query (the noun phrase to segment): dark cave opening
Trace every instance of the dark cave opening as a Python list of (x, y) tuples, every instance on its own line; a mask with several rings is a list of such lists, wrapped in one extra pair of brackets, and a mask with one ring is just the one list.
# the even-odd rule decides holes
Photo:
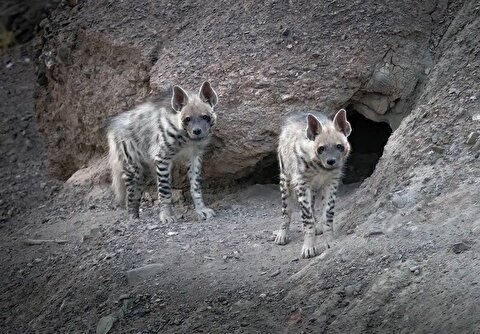
[(376, 122), (367, 118), (350, 106), (346, 108), (347, 112), (347, 118), (352, 127), (352, 132), (348, 139), (352, 147), (352, 151), (346, 165), (343, 180), (343, 184), (349, 184), (359, 182), (372, 175), (379, 160), (383, 153), (384, 148), (392, 132), (392, 130), (388, 123), (382, 122)]
[[(350, 184), (360, 182), (372, 175), (379, 160), (383, 153), (384, 148), (392, 132), (388, 123), (372, 121), (361, 114), (350, 106), (346, 108), (347, 112), (347, 118), (352, 127), (352, 132), (348, 139), (352, 147), (352, 152), (345, 167), (343, 180), (343, 184)], [(248, 177), (237, 180), (239, 183), (256, 184), (278, 184), (279, 180), (279, 170), (277, 152), (270, 152), (257, 163)]]
[(257, 162), (252, 173), (251, 173), (249, 177), (240, 180), (240, 183), (255, 184), (279, 184), (279, 170), (278, 157), (276, 152), (271, 152)]

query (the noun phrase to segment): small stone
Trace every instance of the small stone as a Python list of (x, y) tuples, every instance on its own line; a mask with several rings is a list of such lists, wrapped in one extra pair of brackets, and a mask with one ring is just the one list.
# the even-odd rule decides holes
[(438, 145), (431, 145), (431, 150), (437, 153), (441, 153), (440, 154), (444, 152), (444, 148)]
[(125, 300), (123, 299), (128, 299), (132, 298), (130, 294), (126, 293), (121, 295), (120, 294), (119, 301)]
[(24, 142), (25, 144), (25, 148), (26, 146), (27, 150), (30, 150), (33, 146), (31, 141), (27, 138), (27, 140), (26, 138)]
[(353, 285), (349, 285), (345, 287), (344, 290), (346, 296), (352, 296), (354, 293), (355, 289)]
[(133, 96), (136, 94), (136, 90), (133, 88), (127, 88), (124, 93), (125, 98), (126, 97)]
[(274, 271), (274, 272), (270, 274), (270, 277), (274, 277), (278, 276), (281, 272), (280, 270), (278, 270)]
[(293, 48), (293, 45), (292, 44), (288, 44), (287, 46), (287, 50), (288, 48), (289, 50)]
[(420, 273), (420, 267), (418, 266), (413, 266), (408, 269), (415, 275), (419, 275)]
[(407, 204), (407, 200), (406, 196), (402, 193), (395, 193), (392, 197), (392, 203), (397, 209), (401, 209), (405, 207)]
[(160, 226), (157, 224), (148, 224), (147, 227), (148, 230), (154, 230), (159, 228)]
[(290, 94), (284, 94), (286, 95), (282, 95), (280, 98), (281, 102), (285, 102), (293, 99), (294, 96)]
[(365, 239), (366, 238), (373, 236), (383, 235), (384, 234), (383, 230), (379, 229), (373, 229), (371, 230), (364, 235)]
[(133, 269), (126, 272), (127, 280), (130, 285), (134, 285), (146, 279), (159, 273), (164, 267), (164, 265), (160, 263), (154, 263), (148, 265)]
[(471, 247), (471, 246), (464, 242), (461, 242), (453, 244), (451, 248), (452, 252), (456, 254), (460, 254), (464, 252), (469, 250)]
[(466, 142), (467, 145), (474, 145), (477, 141), (479, 137), (479, 133), (477, 132), (471, 132), (468, 136)]
[(178, 235), (178, 232), (172, 231), (168, 232), (167, 233), (168, 236), (173, 236)]
[(263, 299), (267, 297), (268, 296), (264, 293), (260, 294), (259, 297)]

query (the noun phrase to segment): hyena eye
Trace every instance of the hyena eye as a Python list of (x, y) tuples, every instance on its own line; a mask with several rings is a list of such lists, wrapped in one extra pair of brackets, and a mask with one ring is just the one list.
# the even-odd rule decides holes
[(319, 146), (317, 150), (317, 151), (320, 155), (325, 149), (325, 147), (323, 146)]
[(184, 120), (184, 122), (185, 124), (190, 122), (191, 118), (190, 117), (186, 117)]
[(202, 117), (205, 121), (210, 122), (211, 118), (211, 117), (207, 115), (203, 115)]
[(343, 152), (345, 149), (343, 145), (339, 144), (336, 145), (336, 146), (339, 151)]

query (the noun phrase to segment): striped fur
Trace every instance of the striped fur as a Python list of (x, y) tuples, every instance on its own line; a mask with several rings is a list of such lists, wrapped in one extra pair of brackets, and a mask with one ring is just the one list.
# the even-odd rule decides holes
[(126, 203), (128, 214), (134, 218), (138, 218), (141, 197), (149, 178), (155, 178), (161, 207), (160, 221), (165, 222), (173, 222), (173, 216), (172, 209), (171, 169), (174, 160), (180, 158), (186, 159), (188, 163), (191, 193), (196, 211), (203, 218), (208, 218), (214, 215), (213, 210), (205, 207), (202, 196), (201, 179), (202, 154), (210, 139), (212, 129), (215, 124), (216, 118), (213, 108), (217, 102), (217, 95), (208, 82), (204, 82), (198, 94), (188, 93), (176, 85), (173, 89), (173, 94), (168, 97), (164, 95), (138, 106), (132, 110), (121, 114), (111, 119), (108, 126), (109, 161), (112, 173), (112, 186), (117, 199), (122, 206)]
[[(300, 206), (304, 235), (304, 241), (302, 249), (302, 257), (307, 258), (315, 256), (317, 252), (315, 244), (315, 235), (323, 232), (327, 249), (329, 248), (333, 237), (333, 222), (336, 192), (342, 175), (342, 169), (350, 151), (350, 147), (347, 138), (351, 131), (351, 127), (346, 118), (346, 111), (342, 109), (335, 116), (333, 122), (321, 113), (301, 114), (288, 118), (282, 129), (279, 140), (278, 155), (280, 170), (280, 185), (282, 204), (282, 215), (283, 219), (275, 240), (276, 244), (282, 245), (287, 243), (293, 203), (292, 196), (294, 194)], [(314, 212), (316, 199), (321, 202), (320, 223), (317, 226)]]

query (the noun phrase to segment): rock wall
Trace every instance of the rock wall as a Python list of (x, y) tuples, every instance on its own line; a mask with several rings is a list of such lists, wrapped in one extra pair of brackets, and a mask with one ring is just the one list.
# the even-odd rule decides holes
[(12, 45), (24, 43), (34, 38), (38, 24), (47, 16), (48, 12), (57, 6), (60, 0), (3, 0), (0, 4), (0, 51), (5, 48)]
[[(470, 283), (469, 273), (478, 278), (478, 268), (468, 261), (478, 258), (474, 251), (464, 254), (479, 237), (480, 229), (479, 183), (480, 177), (480, 94), (480, 6), (478, 1), (466, 1), (462, 8), (438, 44), (431, 72), (410, 115), (405, 118), (398, 129), (392, 134), (374, 174), (364, 182), (348, 204), (351, 209), (337, 216), (336, 222), (344, 225), (336, 233), (355, 233), (335, 250), (335, 257), (326, 256), (313, 262), (293, 278), (287, 300), (301, 308), (305, 305), (312, 305), (316, 328), (328, 328), (328, 332), (372, 332), (394, 332), (400, 329), (405, 332), (473, 332), (478, 326), (478, 321), (473, 319), (479, 306), (468, 298), (475, 295), (477, 281)], [(374, 284), (364, 284), (367, 277), (374, 277)], [(374, 262), (376, 269), (364, 270)], [(335, 309), (339, 304), (343, 308), (340, 312)]]
[(51, 172), (65, 179), (93, 158), (105, 152), (106, 142), (98, 127), (106, 117), (128, 109), (145, 98), (176, 83), (195, 90), (204, 79), (210, 80), (220, 95), (218, 127), (205, 164), (206, 176), (221, 179), (238, 179), (250, 175), (258, 164), (268, 160), (274, 150), (280, 119), (288, 113), (301, 110), (319, 109), (329, 113), (351, 104), (370, 119), (388, 121), (394, 129), (409, 111), (417, 88), (431, 69), (432, 52), (451, 15), (451, 9), (446, 1), (398, 1), (393, 7), (389, 1), (340, 1), (312, 3), (308, 1), (268, 1), (264, 3), (252, 1), (234, 3), (227, 1), (184, 1), (177, 3), (147, 0), (133, 2), (84, 0), (72, 8), (65, 4), (58, 7), (49, 21), (42, 24), (43, 33), (37, 44), (38, 54), (38, 84), (36, 106), (40, 128), (47, 139)]
[(406, 208), (413, 214), (418, 206), (426, 205), (434, 196), (448, 196), (448, 189), (456, 189), (466, 180), (474, 180), (480, 176), (479, 169), (480, 142), (475, 139), (480, 132), (480, 104), (479, 99), (480, 77), (480, 39), (476, 32), (480, 32), (479, 5), (474, 1), (467, 1), (444, 35), (436, 49), (436, 57), (430, 74), (410, 115), (405, 118), (400, 126), (391, 136), (373, 175), (363, 183), (355, 200), (355, 210), (351, 210), (347, 226), (365, 220), (365, 215), (376, 221), (381, 221), (376, 212), (383, 209), (394, 210)]

